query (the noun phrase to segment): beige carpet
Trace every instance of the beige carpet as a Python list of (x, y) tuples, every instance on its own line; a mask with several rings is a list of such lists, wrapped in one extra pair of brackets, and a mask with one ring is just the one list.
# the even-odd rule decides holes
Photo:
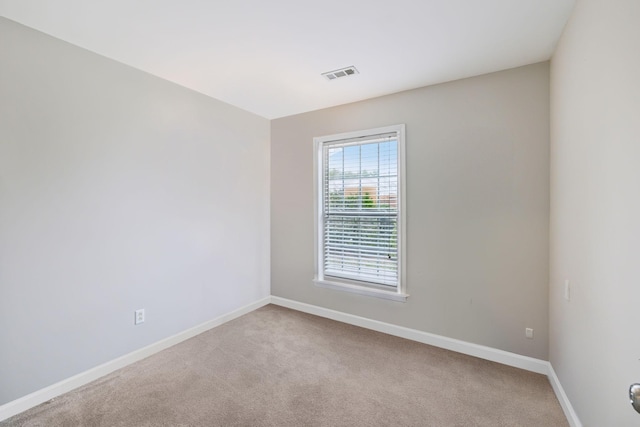
[(271, 305), (269, 305), (155, 355), (3, 422), (0, 426), (538, 426), (568, 426), (567, 422), (548, 382), (544, 376)]

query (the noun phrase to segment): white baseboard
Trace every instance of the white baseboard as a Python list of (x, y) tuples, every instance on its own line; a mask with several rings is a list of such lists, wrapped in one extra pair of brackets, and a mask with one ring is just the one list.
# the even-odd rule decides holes
[(545, 361), (481, 345), (471, 343), (409, 328), (370, 319), (287, 299), (273, 296), (270, 301), (274, 304), (338, 321), (423, 343), (484, 359), (542, 374), (547, 375), (549, 363)]
[(271, 303), (299, 311), (327, 318), (349, 324), (408, 339), (480, 358), (510, 366), (542, 374), (547, 376), (558, 400), (571, 427), (583, 427), (568, 398), (552, 366), (549, 362), (493, 348), (408, 328), (366, 318), (279, 297), (271, 296)]
[(58, 396), (88, 383), (126, 366), (143, 359), (179, 343), (270, 303), (272, 297), (267, 297), (214, 319), (162, 340), (83, 372), (47, 387), (0, 406), (0, 421), (4, 420), (20, 413)]
[(0, 421), (2, 421), (117, 370), (218, 326), (270, 303), (349, 324), (400, 337), (518, 368), (542, 374), (547, 376), (571, 427), (583, 427), (570, 402), (553, 368), (549, 362), (497, 349), (366, 318), (291, 300), (279, 297), (270, 296), (240, 308), (224, 315), (98, 366), (52, 385), (0, 406)]
[(582, 423), (581, 423), (562, 386), (551, 364), (549, 364), (549, 368), (548, 377), (552, 387), (568, 421), (571, 427), (582, 427)]

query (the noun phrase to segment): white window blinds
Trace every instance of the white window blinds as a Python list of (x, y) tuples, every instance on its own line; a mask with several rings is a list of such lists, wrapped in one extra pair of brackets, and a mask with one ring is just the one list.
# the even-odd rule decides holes
[(324, 142), (322, 148), (322, 244), (322, 266), (324, 275), (397, 288), (399, 279), (398, 266), (398, 205), (399, 201), (398, 180), (398, 132), (389, 132), (362, 137)]

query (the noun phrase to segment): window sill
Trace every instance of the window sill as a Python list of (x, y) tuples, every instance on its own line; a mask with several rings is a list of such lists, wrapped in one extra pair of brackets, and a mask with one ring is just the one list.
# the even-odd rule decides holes
[(314, 279), (313, 281), (315, 285), (319, 287), (354, 293), (357, 294), (375, 297), (385, 299), (401, 302), (405, 302), (409, 296), (408, 294), (401, 293), (394, 291), (389, 291), (350, 284), (332, 281)]

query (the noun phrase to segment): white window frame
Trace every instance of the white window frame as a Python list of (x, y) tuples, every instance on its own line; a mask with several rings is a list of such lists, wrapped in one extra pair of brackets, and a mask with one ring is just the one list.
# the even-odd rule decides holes
[[(397, 301), (405, 302), (408, 296), (406, 292), (406, 232), (405, 203), (406, 199), (405, 184), (405, 124), (395, 125), (371, 129), (324, 136), (314, 138), (314, 277), (313, 281), (316, 286)], [(323, 203), (323, 174), (324, 164), (323, 147), (330, 143), (335, 143), (342, 140), (351, 140), (362, 137), (364, 141), (368, 137), (392, 132), (397, 132), (397, 176), (398, 184), (397, 205), (398, 209), (397, 224), (397, 242), (398, 256), (397, 260), (398, 280), (396, 287), (378, 285), (364, 281), (357, 281), (334, 277), (325, 277), (323, 260), (324, 256)]]

